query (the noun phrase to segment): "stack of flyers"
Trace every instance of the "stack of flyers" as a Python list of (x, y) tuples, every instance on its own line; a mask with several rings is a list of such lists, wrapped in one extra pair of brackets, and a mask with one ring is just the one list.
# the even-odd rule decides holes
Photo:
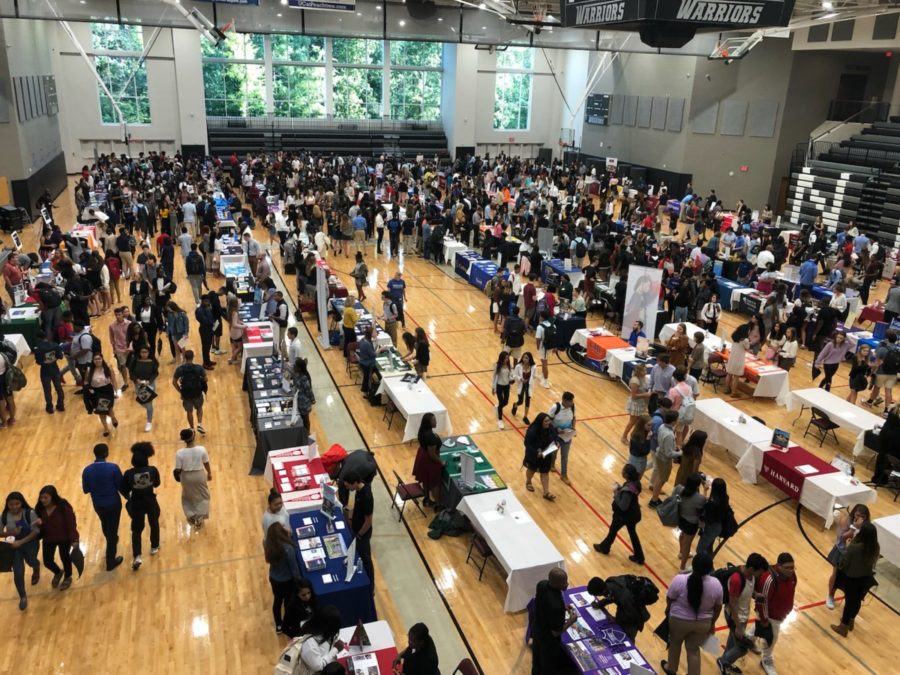
[(582, 642), (576, 641), (567, 645), (568, 650), (582, 672), (586, 672), (591, 671), (597, 668), (597, 664), (587, 646)]
[(594, 632), (583, 618), (579, 617), (573, 625), (567, 629), (567, 633), (572, 640), (582, 640), (582, 639), (594, 636)]

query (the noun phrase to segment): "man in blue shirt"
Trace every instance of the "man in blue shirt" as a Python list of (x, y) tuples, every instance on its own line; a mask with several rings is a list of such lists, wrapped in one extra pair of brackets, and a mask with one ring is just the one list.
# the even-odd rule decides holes
[(632, 330), (629, 336), (628, 341), (631, 347), (636, 347), (638, 339), (642, 337), (646, 337), (646, 334), (642, 331), (644, 325), (642, 321), (635, 321), (633, 325)]
[(352, 220), (352, 224), (354, 236), (354, 240), (356, 252), (360, 252), (365, 255), (366, 234), (367, 222), (364, 216), (357, 214)]
[(118, 531), (121, 512), (121, 501), (119, 493), (122, 482), (122, 474), (118, 465), (106, 461), (109, 453), (108, 444), (101, 443), (94, 446), (95, 461), (84, 468), (82, 478), (83, 492), (91, 495), (94, 508), (100, 520), (102, 531), (106, 540), (106, 571), (112, 571), (123, 562), (123, 556), (117, 556)]
[(800, 267), (799, 274), (800, 280), (796, 289), (796, 293), (795, 297), (799, 297), (800, 292), (805, 289), (811, 292), (816, 280), (818, 273), (818, 267), (814, 257), (809, 257)]
[(390, 218), (387, 224), (388, 234), (389, 232), (390, 252), (391, 256), (397, 256), (399, 253), (399, 245), (400, 239), (401, 223), (395, 211), (392, 211)]
[(664, 353), (657, 356), (657, 363), (652, 367), (650, 372), (651, 392), (664, 397), (672, 386), (672, 377), (675, 371), (675, 367), (670, 364), (670, 359), (669, 355)]
[(854, 238), (853, 243), (854, 251), (857, 255), (863, 250), (869, 246), (870, 242), (869, 238), (862, 232)]
[(405, 328), (405, 317), (404, 308), (406, 283), (402, 278), (402, 274), (399, 270), (392, 279), (386, 284), (391, 297), (396, 306), (397, 312), (397, 318), (400, 322), (402, 327)]

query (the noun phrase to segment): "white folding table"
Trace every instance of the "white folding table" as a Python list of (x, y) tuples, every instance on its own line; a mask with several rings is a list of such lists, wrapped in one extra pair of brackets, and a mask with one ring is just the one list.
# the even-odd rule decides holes
[(877, 532), (881, 555), (896, 566), (900, 567), (900, 513), (876, 519), (872, 521), (876, 528)]
[(814, 407), (827, 414), (832, 421), (854, 434), (856, 441), (853, 448), (853, 454), (857, 457), (864, 449), (864, 433), (884, 424), (883, 418), (851, 403), (842, 398), (820, 388), (809, 388), (792, 391), (786, 408), (790, 411), (800, 407), (800, 412), (794, 422), (800, 419), (805, 409)]
[(416, 438), (423, 416), (428, 413), (432, 413), (436, 416), (437, 424), (436, 432), (445, 436), (453, 432), (447, 409), (434, 394), (423, 380), (413, 383), (405, 382), (403, 377), (382, 378), (377, 392), (387, 396), (393, 403), (406, 420), (403, 442)]
[[(693, 429), (706, 431), (709, 441), (725, 448), (734, 456), (741, 458), (751, 446), (757, 443), (770, 443), (774, 431), (753, 419), (722, 399), (713, 398), (696, 400)], [(741, 416), (746, 421), (740, 422)]]
[[(469, 518), (474, 528), (488, 543), (497, 560), (506, 572), (508, 589), (504, 611), (513, 612), (524, 610), (534, 595), (536, 584), (547, 577), (552, 568), (565, 568), (565, 560), (509, 489), (464, 496), (457, 508)], [(505, 501), (502, 513), (496, 506)]]

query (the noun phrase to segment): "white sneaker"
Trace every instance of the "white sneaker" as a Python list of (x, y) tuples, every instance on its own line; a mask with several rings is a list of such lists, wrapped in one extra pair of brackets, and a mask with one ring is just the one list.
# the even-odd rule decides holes
[(150, 553), (151, 555), (155, 555), (158, 554), (159, 550), (159, 547), (154, 547), (156, 548), (151, 548)]
[(504, 423), (502, 420), (498, 420), (498, 429), (501, 430), (505, 429)]
[(542, 386), (549, 389), (551, 387), (551, 383), (548, 378), (547, 380), (542, 380)]
[(834, 598), (830, 596), (828, 596), (826, 600), (826, 607), (830, 610), (831, 610), (835, 609), (835, 605)]
[(763, 660), (761, 660), (760, 665), (764, 672), (768, 675), (777, 675), (774, 665)]
[(150, 432), (152, 429), (152, 424), (151, 422), (147, 422), (145, 425), (144, 430), (146, 432)]
[(142, 561), (140, 554), (139, 556), (136, 556), (133, 562), (132, 567), (133, 570), (136, 571), (141, 567)]

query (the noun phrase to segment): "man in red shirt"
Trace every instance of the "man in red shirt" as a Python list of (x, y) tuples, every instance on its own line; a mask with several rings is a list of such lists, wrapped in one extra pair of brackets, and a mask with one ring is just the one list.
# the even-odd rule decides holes
[(761, 667), (767, 675), (776, 675), (773, 656), (773, 650), (779, 635), (780, 625), (793, 609), (794, 598), (797, 582), (794, 559), (790, 553), (784, 552), (779, 554), (776, 565), (758, 577), (755, 585), (756, 599), (757, 625), (762, 627), (771, 626), (772, 640), (762, 651)]
[(533, 327), (536, 304), (536, 288), (534, 282), (537, 278), (535, 274), (530, 274), (528, 282), (523, 286), (523, 300), (525, 311), (525, 323), (529, 330)]

